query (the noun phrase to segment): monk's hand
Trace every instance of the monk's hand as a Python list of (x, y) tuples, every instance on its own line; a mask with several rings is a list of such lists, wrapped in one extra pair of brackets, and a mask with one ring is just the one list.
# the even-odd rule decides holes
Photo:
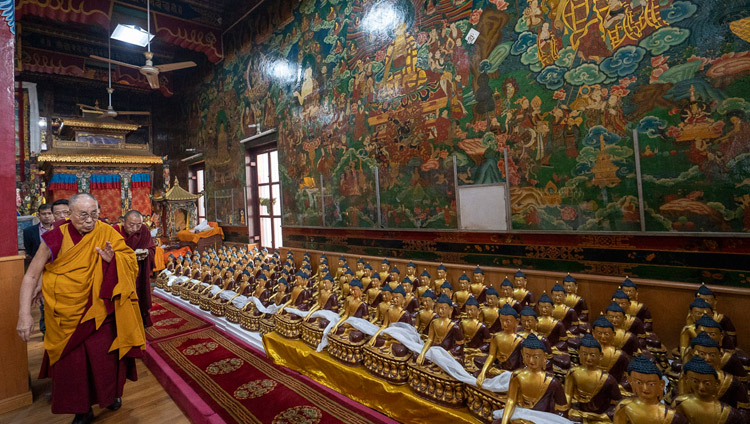
[(30, 340), (31, 333), (33, 332), (34, 326), (34, 322), (33, 318), (29, 312), (25, 314), (19, 314), (17, 326), (17, 332), (20, 338), (26, 342)]
[(114, 257), (114, 251), (110, 242), (108, 240), (105, 244), (105, 245), (104, 249), (97, 247), (96, 248), (97, 251), (105, 262), (109, 263)]

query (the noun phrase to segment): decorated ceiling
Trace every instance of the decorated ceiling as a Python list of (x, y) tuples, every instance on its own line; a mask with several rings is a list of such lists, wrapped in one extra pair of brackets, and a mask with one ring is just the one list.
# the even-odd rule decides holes
[[(295, 8), (274, 2), (262, 6), (240, 30), (227, 34), (233, 46), (186, 106), (190, 145), (203, 149), (210, 174), (208, 191), (241, 189), (245, 174), (239, 141), (256, 132), (252, 124), (278, 129), (285, 225), (457, 229), (455, 180), (459, 186), (509, 183), (513, 230), (630, 232), (746, 232), (750, 230), (750, 92), (749, 0), (692, 1), (688, 0), (468, 0), (304, 0)], [(380, 219), (376, 209), (375, 166), (379, 177)], [(227, 206), (217, 208), (218, 214), (232, 215), (240, 212)]]

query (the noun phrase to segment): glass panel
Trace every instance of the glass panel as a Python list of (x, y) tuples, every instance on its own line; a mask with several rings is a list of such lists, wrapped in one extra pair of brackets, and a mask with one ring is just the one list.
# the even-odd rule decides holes
[(204, 169), (201, 169), (197, 170), (197, 192), (195, 193), (203, 191), (205, 186), (204, 183), (204, 174), (205, 170)]
[(271, 215), (270, 200), (270, 185), (258, 186), (259, 196), (259, 205), (260, 203), (259, 212), (261, 216)]
[(268, 153), (258, 154), (256, 161), (257, 161), (257, 167), (258, 183), (269, 183), (269, 171), (268, 167), (269, 155)]
[(261, 218), (261, 245), (264, 247), (272, 247), (272, 230), (273, 232), (272, 223), (272, 218)]
[(281, 219), (276, 217), (273, 221), (274, 227), (274, 244), (275, 244), (274, 248), (278, 248), (282, 246), (282, 234)]
[(277, 216), (281, 215), (281, 209), (279, 195), (279, 184), (272, 184), (271, 189), (272, 187), (272, 198), (274, 203), (273, 204), (273, 215)]
[(278, 151), (271, 151), (270, 154), (271, 178), (271, 182), (278, 182), (279, 180), (278, 165)]

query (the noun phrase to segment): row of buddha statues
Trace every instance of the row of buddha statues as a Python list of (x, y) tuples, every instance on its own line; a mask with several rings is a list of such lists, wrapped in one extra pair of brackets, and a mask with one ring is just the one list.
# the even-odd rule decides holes
[[(670, 352), (660, 341), (648, 306), (638, 300), (638, 285), (626, 277), (604, 311), (592, 316), (585, 300), (578, 293), (578, 281), (569, 274), (538, 297), (527, 288), (526, 274), (521, 270), (499, 283), (489, 283), (478, 265), (470, 278), (464, 272), (453, 285), (448, 279), (448, 269), (440, 263), (434, 280), (426, 269), (417, 276), (417, 267), (409, 261), (404, 275), (385, 258), (377, 271), (361, 258), (352, 270), (343, 255), (332, 273), (325, 253), (317, 260), (315, 272), (309, 252), (298, 263), (290, 250), (282, 262), (281, 253), (224, 246), (180, 257), (169, 257), (166, 270), (157, 277), (157, 287), (254, 332), (275, 332), (288, 339), (300, 338), (312, 348), (322, 349), (345, 366), (363, 366), (371, 373), (394, 384), (407, 384), (417, 394), (436, 403), (451, 407), (466, 407), (484, 422), (553, 422), (553, 416), (584, 423), (750, 423), (750, 402), (748, 398), (748, 355), (737, 347), (737, 332), (729, 317), (716, 311), (717, 297), (706, 285), (699, 286), (689, 307), (679, 346)], [(435, 346), (442, 349), (461, 370), (448, 370), (431, 352)], [(420, 343), (408, 343), (397, 335), (405, 329), (419, 335)], [(525, 413), (544, 413), (546, 418), (523, 418)]]

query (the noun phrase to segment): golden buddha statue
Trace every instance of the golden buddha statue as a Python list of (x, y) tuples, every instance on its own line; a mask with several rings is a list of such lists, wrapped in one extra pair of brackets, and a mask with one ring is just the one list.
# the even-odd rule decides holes
[(232, 290), (235, 282), (233, 278), (234, 272), (234, 268), (228, 268), (224, 270), (222, 279), (221, 280), (221, 290), (217, 291), (214, 295), (209, 297), (211, 300), (218, 298), (223, 291)]
[[(417, 295), (420, 299), (427, 290), (432, 290), (431, 275), (425, 268), (421, 274), (420, 273), (419, 280), (419, 284), (417, 288)], [(434, 295), (434, 290), (433, 293)]]
[(344, 273), (339, 280), (339, 286), (338, 291), (341, 295), (342, 299), (345, 299), (349, 294), (349, 284), (354, 278), (354, 272), (350, 269), (347, 268)]
[(602, 353), (602, 347), (591, 334), (585, 334), (580, 341), (578, 356), (580, 360), (580, 365), (571, 369), (565, 380), (565, 392), (569, 407), (568, 417), (576, 421), (590, 423), (610, 423), (615, 407), (622, 397), (617, 381), (605, 371), (600, 368)]
[(412, 262), (411, 261), (407, 264), (406, 269), (406, 274), (403, 279), (409, 279), (414, 287), (415, 284), (416, 285), (418, 278), (416, 274), (416, 265)]
[(460, 325), (464, 338), (464, 366), (469, 370), (477, 370), (473, 362), (473, 358), (481, 354), (487, 354), (491, 340), (491, 335), (487, 327), (479, 317), (479, 303), (472, 295), (466, 303), (466, 317), (460, 321)]
[(436, 297), (432, 291), (428, 289), (421, 296), (420, 309), (415, 318), (415, 326), (418, 332), (426, 337), (428, 331), (430, 322), (438, 315), (434, 309)]
[(382, 283), (385, 284), (391, 281), (387, 281), (390, 276), (390, 263), (387, 259), (383, 259), (381, 263), (380, 268), (379, 275)]
[[(746, 355), (739, 349), (730, 350), (721, 348), (720, 369), (734, 376), (741, 382), (746, 385), (748, 384), (748, 374), (743, 362), (741, 355)], [(704, 315), (694, 324), (698, 333), (704, 332), (712, 339), (720, 345), (725, 339), (723, 329), (720, 324), (708, 315)]]
[(577, 314), (575, 310), (566, 305), (565, 301), (567, 297), (567, 293), (564, 287), (557, 282), (553, 287), (551, 291), (551, 297), (554, 304), (554, 308), (551, 315), (556, 319), (562, 322), (566, 330), (576, 334), (579, 322)]
[[(298, 271), (295, 275), (295, 279), (294, 286), (290, 293), (290, 298), (283, 307), (292, 306), (297, 309), (304, 311), (308, 310), (309, 306), (309, 301), (312, 297), (312, 293), (308, 286), (308, 275), (302, 271)], [(296, 315), (291, 315), (289, 318), (293, 320), (300, 319)], [(286, 314), (283, 310), (278, 313), (281, 314)]]
[(334, 279), (338, 282), (340, 277), (342, 276), (346, 269), (348, 269), (347, 259), (343, 255), (338, 258), (338, 265)]
[(362, 360), (362, 347), (366, 340), (364, 334), (344, 321), (351, 317), (366, 319), (368, 318), (368, 304), (362, 300), (363, 292), (363, 284), (357, 279), (350, 281), (350, 296), (345, 300), (339, 319), (332, 328), (328, 336), (329, 342), (328, 353), (334, 358), (348, 365), (359, 365)]
[(519, 269), (514, 276), (514, 298), (518, 301), (524, 306), (529, 306), (534, 307), (536, 304), (534, 296), (532, 292), (527, 289), (527, 281), (526, 274)]
[[(370, 279), (369, 283), (365, 292), (364, 299), (370, 308), (376, 308), (380, 302), (382, 298), (381, 293), (381, 281), (379, 276), (377, 273), (372, 275)], [(365, 287), (365, 283), (362, 281), (363, 287)]]
[[(690, 342), (693, 357), (700, 357), (716, 371), (719, 384), (717, 394), (717, 398), (722, 402), (738, 410), (745, 420), (750, 420), (750, 400), (748, 400), (748, 394), (747, 389), (741, 381), (731, 374), (723, 370), (721, 362), (723, 355), (720, 345), (706, 333), (702, 332)], [(685, 374), (683, 373), (678, 384), (678, 395), (689, 394), (688, 384), (685, 380)]]
[(473, 272), (473, 279), (470, 285), (470, 290), (472, 295), (476, 298), (479, 303), (485, 303), (485, 292), (487, 288), (484, 271), (477, 265), (477, 266)]
[(545, 336), (552, 346), (563, 352), (567, 352), (568, 348), (567, 343), (568, 335), (563, 323), (552, 316), (554, 308), (553, 300), (544, 292), (537, 303), (537, 308), (539, 312), (538, 323), (538, 331)]
[(614, 325), (615, 331), (615, 335), (612, 344), (617, 348), (622, 350), (631, 356), (640, 353), (642, 347), (645, 347), (645, 341), (643, 344), (636, 335), (627, 330), (627, 317), (623, 309), (617, 303), (613, 302), (606, 308), (604, 316)]
[(579, 322), (584, 323), (588, 323), (589, 310), (586, 301), (577, 293), (578, 287), (577, 280), (568, 273), (563, 280), (563, 286), (567, 293), (565, 301), (565, 304), (575, 310), (578, 316)]
[[(620, 324), (621, 328), (634, 334), (641, 339), (645, 339), (646, 335), (645, 327), (642, 321), (635, 316), (627, 314), (627, 312), (630, 308), (631, 302), (629, 297), (623, 290), (619, 289), (612, 295), (612, 302), (617, 303), (622, 309), (624, 316), (624, 318)], [(654, 334), (653, 337), (657, 337)]]
[(471, 295), (470, 286), (470, 280), (468, 276), (464, 273), (459, 277), (458, 282), (457, 290), (453, 293), (451, 299), (459, 308), (463, 313), (465, 303)]
[(365, 262), (361, 257), (357, 262), (356, 266), (355, 277), (361, 281), (365, 273), (364, 270)]
[(451, 318), (452, 312), (452, 302), (446, 295), (441, 295), (437, 301), (437, 318), (433, 319), (429, 326), (427, 340), (422, 350), (416, 360), (416, 364), (420, 366), (424, 364), (426, 354), (430, 347), (435, 346), (441, 346), (460, 362), (463, 358), (464, 346), (464, 335), (462, 331), (462, 326)]
[(519, 324), (519, 316), (515, 309), (506, 304), (500, 309), (500, 317), (502, 328), (502, 332), (496, 334), (492, 337), (489, 348), (489, 353), (477, 378), (477, 384), (480, 388), (485, 379), (487, 374), (491, 367), (495, 366), (495, 361), (499, 362), (496, 370), (512, 371), (521, 367), (523, 360), (521, 354), (522, 343), (524, 339), (517, 332)]
[(532, 333), (522, 342), (522, 353), (524, 368), (513, 371), (509, 385), (507, 401), (499, 424), (509, 424), (517, 406), (528, 409), (549, 413), (564, 414), (567, 408), (565, 393), (562, 385), (555, 377), (545, 371), (546, 356), (544, 344)]
[(388, 284), (393, 289), (400, 285), (400, 271), (397, 266), (394, 266), (394, 267), (390, 269), (390, 272), (388, 277), (384, 280), (384, 284)]
[[(702, 283), (695, 294), (696, 298), (700, 298), (706, 301), (710, 306), (713, 319), (722, 325), (724, 333), (724, 339), (721, 344), (724, 349), (734, 349), (737, 345), (737, 337), (736, 330), (730, 318), (726, 315), (719, 313), (717, 307), (717, 299), (715, 293), (703, 283)], [(687, 324), (689, 324), (700, 318), (700, 316), (695, 316), (691, 311), (687, 319)]]
[(167, 262), (165, 266), (166, 269), (171, 272), (174, 273), (175, 269), (175, 260), (174, 255), (170, 254), (168, 257)]
[(322, 310), (331, 310), (335, 312), (338, 310), (338, 303), (335, 295), (332, 290), (333, 286), (333, 280), (330, 275), (323, 278), (319, 287), (317, 298), (315, 303), (309, 308), (309, 312), (303, 320), (305, 321), (309, 321), (311, 316), (315, 311)]
[(381, 354), (393, 357), (402, 357), (406, 356), (410, 353), (406, 347), (387, 336), (381, 336), (382, 331), (395, 322), (403, 322), (413, 326), (413, 320), (411, 316), (404, 308), (405, 291), (402, 286), (397, 286), (392, 292), (391, 306), (385, 315), (380, 328), (373, 336), (368, 345), (372, 347), (379, 348)]
[(441, 293), (441, 287), (443, 283), (447, 281), (447, 268), (441, 263), (437, 268), (437, 278), (433, 282), (433, 289), (437, 296), (437, 294)]
[(516, 300), (513, 294), (514, 293), (514, 289), (513, 285), (507, 277), (500, 283), (500, 289), (499, 293), (498, 304), (501, 306), (507, 304), (514, 308), (519, 313), (523, 308), (520, 302)]
[[(257, 298), (264, 306), (267, 306), (270, 300), (273, 296), (273, 293), (271, 289), (268, 285), (268, 279), (264, 276), (260, 276), (255, 280), (256, 284), (250, 296)], [(255, 307), (254, 302), (250, 301), (243, 307), (242, 311), (245, 311)], [(277, 281), (280, 285), (282, 278), (286, 284), (286, 278), (282, 277)]]
[(636, 396), (621, 400), (616, 407), (612, 420), (613, 424), (680, 424), (685, 423), (684, 418), (673, 409), (665, 405), (661, 401), (664, 393), (665, 383), (662, 379), (662, 374), (658, 367), (649, 359), (642, 355), (634, 357), (627, 367), (627, 379)]
[(419, 301), (414, 292), (412, 280), (405, 277), (400, 285), (403, 287), (406, 294), (405, 296), (404, 307), (409, 314), (415, 315), (419, 308)]
[[(350, 295), (344, 302), (344, 307), (340, 315), (341, 316), (339, 320), (332, 328), (330, 334), (333, 335), (339, 334), (340, 329), (341, 333), (347, 335), (351, 332), (353, 327), (343, 323), (350, 317), (353, 317), (366, 319), (368, 316), (368, 305), (363, 301), (362, 296), (363, 285), (358, 279), (354, 279), (350, 284)], [(341, 328), (343, 324), (346, 328)]]
[(691, 340), (697, 336), (696, 326), (695, 323), (704, 315), (714, 316), (713, 310), (710, 304), (702, 298), (696, 297), (690, 305), (687, 323), (681, 331), (680, 338), (679, 355), (682, 359), (682, 363), (686, 363), (689, 358), (686, 357), (690, 349), (689, 345)]
[(374, 316), (371, 320), (372, 323), (379, 325), (383, 323), (385, 319), (388, 312), (392, 305), (393, 291), (389, 285), (384, 285), (379, 295), (381, 299), (375, 308)]
[(499, 317), (499, 295), (493, 286), (488, 288), (485, 294), (486, 305), (482, 305), (480, 308), (480, 318), (487, 327), (490, 333), (493, 334), (503, 330), (502, 329)]
[[(372, 268), (368, 262), (363, 268), (363, 273), (361, 277), (357, 277), (363, 285), (364, 291), (366, 292), (370, 287), (371, 282), (371, 278), (373, 275)], [(356, 272), (355, 275), (356, 277)], [(379, 275), (378, 278), (379, 280)]]
[(638, 287), (633, 281), (626, 276), (625, 280), (620, 284), (620, 289), (627, 294), (630, 300), (630, 306), (626, 313), (630, 315), (638, 317), (644, 324), (644, 328), (647, 333), (653, 332), (653, 319), (649, 309), (647, 306), (638, 300)]
[(714, 368), (700, 357), (694, 356), (689, 362), (685, 364), (683, 370), (687, 393), (679, 396), (673, 401), (672, 406), (692, 424), (738, 424), (746, 422), (740, 412), (726, 404), (719, 401), (717, 396), (720, 383), (718, 375)]
[(624, 375), (631, 357), (613, 345), (613, 341), (615, 336), (615, 327), (606, 317), (600, 316), (592, 325), (592, 335), (602, 347), (602, 355), (600, 363), (600, 368), (610, 374), (620, 384), (625, 381)]

